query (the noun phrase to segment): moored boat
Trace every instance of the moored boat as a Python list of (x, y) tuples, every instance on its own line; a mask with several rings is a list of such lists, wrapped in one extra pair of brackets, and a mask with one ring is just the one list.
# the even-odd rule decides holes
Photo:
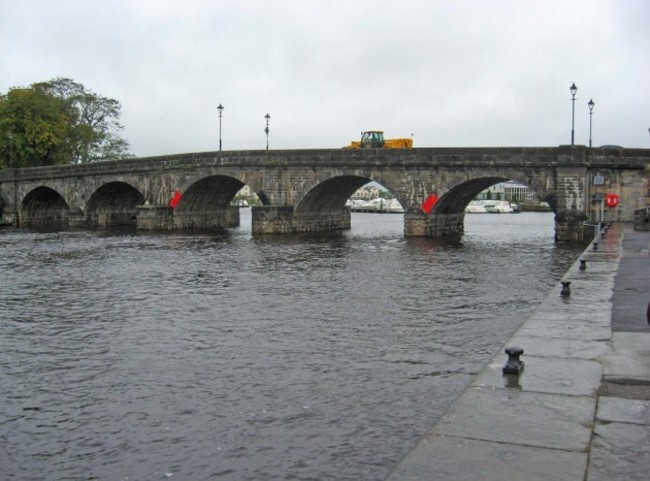
[(512, 213), (513, 209), (508, 201), (490, 201), (490, 204), (485, 204), (485, 209), (487, 213)]
[(482, 201), (470, 201), (470, 203), (465, 207), (464, 212), (467, 213), (485, 213), (487, 212), (484, 205), (483, 205)]

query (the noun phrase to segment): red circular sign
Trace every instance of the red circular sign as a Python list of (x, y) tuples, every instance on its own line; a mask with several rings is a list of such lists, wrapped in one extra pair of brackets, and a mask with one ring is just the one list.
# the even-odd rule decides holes
[(605, 198), (605, 202), (607, 206), (608, 207), (612, 208), (617, 206), (619, 202), (619, 196), (616, 194), (607, 194)]

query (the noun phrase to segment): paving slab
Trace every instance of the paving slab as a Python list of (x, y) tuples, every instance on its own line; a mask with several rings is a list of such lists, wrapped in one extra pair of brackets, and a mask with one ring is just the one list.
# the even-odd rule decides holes
[(610, 381), (604, 380), (601, 384), (599, 391), (599, 396), (616, 397), (621, 399), (642, 400), (650, 400), (650, 384), (640, 384), (634, 381), (617, 379)]
[(590, 452), (589, 468), (587, 474), (587, 481), (645, 481), (649, 480), (650, 460), (650, 426), (625, 423), (608, 422), (606, 423), (599, 423), (595, 426), (593, 439)]
[(619, 379), (634, 380), (638, 382), (646, 382), (650, 385), (650, 332), (646, 333), (642, 332), (614, 332), (612, 335), (612, 351), (600, 359), (603, 366), (605, 379), (609, 380), (614, 379)]
[(529, 355), (536, 356), (558, 357), (569, 359), (573, 358), (584, 359), (596, 359), (607, 354), (610, 350), (610, 343), (602, 340), (585, 340), (561, 338), (554, 338), (531, 336), (527, 336), (515, 334), (508, 343), (508, 345), (519, 346), (525, 349), (523, 360)]
[(593, 301), (602, 302), (606, 302), (605, 306), (611, 308), (611, 292), (614, 285), (614, 276), (610, 279), (603, 279), (600, 274), (596, 279), (596, 274), (592, 274), (592, 278), (578, 278), (578, 276), (569, 278), (571, 282), (571, 299), (578, 302), (585, 301), (589, 306)]
[(442, 436), (431, 435), (424, 438), (409, 455), (408, 463), (400, 463), (389, 478), (404, 481), (457, 481), (461, 480), (482, 481), (524, 480), (529, 481), (553, 481), (582, 480), (587, 466), (587, 453), (565, 451)]
[(585, 451), (589, 443), (596, 406), (596, 399), (592, 397), (525, 392), (517, 389), (497, 389), (473, 387), (463, 393), (452, 407), (442, 418), (434, 429), (435, 434), (498, 442), (566, 450)]
[(589, 278), (594, 275), (601, 275), (605, 274), (611, 276), (615, 276), (617, 271), (618, 263), (612, 259), (606, 260), (594, 256), (584, 255), (579, 258), (585, 261), (585, 270), (580, 270), (578, 263), (577, 274), (575, 269), (571, 269), (568, 271), (578, 278)]
[(624, 399), (604, 396), (600, 398), (597, 413), (597, 419), (602, 422), (614, 422), (638, 424), (650, 426), (650, 400)]
[(611, 292), (611, 287), (609, 290), (605, 290), (602, 296), (607, 296), (606, 298), (599, 298), (580, 299), (576, 296), (567, 299), (563, 298), (549, 301), (541, 306), (530, 318), (527, 324), (538, 320), (580, 320), (598, 323), (609, 326), (611, 321), (611, 311), (612, 305), (609, 299), (609, 295), (605, 292)]
[(494, 388), (515, 387), (524, 391), (586, 396), (593, 396), (597, 394), (602, 376), (602, 369), (599, 362), (592, 360), (527, 356), (525, 355), (527, 343), (525, 342), (519, 346), (524, 348), (524, 354), (521, 358), (524, 362), (524, 369), (521, 375), (515, 376), (504, 376), (502, 371), (507, 355), (503, 362), (489, 364), (475, 379), (471, 385), (486, 388)]
[(519, 336), (544, 337), (553, 338), (574, 339), (586, 341), (590, 341), (609, 340), (611, 333), (611, 329), (608, 325), (583, 322), (579, 319), (550, 320), (535, 318), (521, 327), (516, 334)]

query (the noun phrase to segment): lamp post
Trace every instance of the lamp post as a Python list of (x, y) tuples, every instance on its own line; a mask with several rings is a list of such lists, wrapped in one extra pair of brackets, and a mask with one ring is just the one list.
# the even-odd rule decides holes
[(571, 145), (574, 145), (574, 129), (575, 107), (575, 96), (578, 90), (575, 84), (574, 82), (570, 88), (570, 91), (572, 95), (572, 119), (571, 140)]
[(269, 146), (269, 142), (268, 138), (269, 132), (269, 125), (270, 115), (267, 113), (264, 118), (265, 118), (266, 124), (264, 131), (266, 135), (266, 149), (268, 152)]
[(222, 116), (224, 108), (221, 103), (217, 108), (219, 112), (219, 151), (223, 150), (222, 149), (222, 127), (221, 129), (222, 123)]
[(589, 112), (589, 120), (589, 146), (591, 149), (592, 145), (592, 121), (593, 109), (595, 104), (592, 99), (588, 102)]

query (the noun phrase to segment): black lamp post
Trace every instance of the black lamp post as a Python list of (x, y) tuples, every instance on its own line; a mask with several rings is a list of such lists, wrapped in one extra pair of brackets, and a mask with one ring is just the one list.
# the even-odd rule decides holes
[(224, 108), (220, 103), (217, 108), (219, 112), (219, 151), (223, 150), (222, 149), (222, 127), (221, 129), (222, 121), (222, 116)]
[(265, 115), (266, 125), (264, 131), (266, 135), (266, 149), (268, 152), (269, 144), (268, 136), (269, 134), (269, 124), (270, 116), (268, 113)]
[(578, 90), (575, 84), (574, 82), (570, 88), (570, 91), (572, 95), (572, 119), (571, 140), (571, 145), (574, 145), (574, 129), (575, 107), (575, 96)]
[(588, 103), (590, 120), (589, 123), (589, 146), (591, 149), (592, 145), (592, 121), (593, 109), (595, 104), (591, 98)]

